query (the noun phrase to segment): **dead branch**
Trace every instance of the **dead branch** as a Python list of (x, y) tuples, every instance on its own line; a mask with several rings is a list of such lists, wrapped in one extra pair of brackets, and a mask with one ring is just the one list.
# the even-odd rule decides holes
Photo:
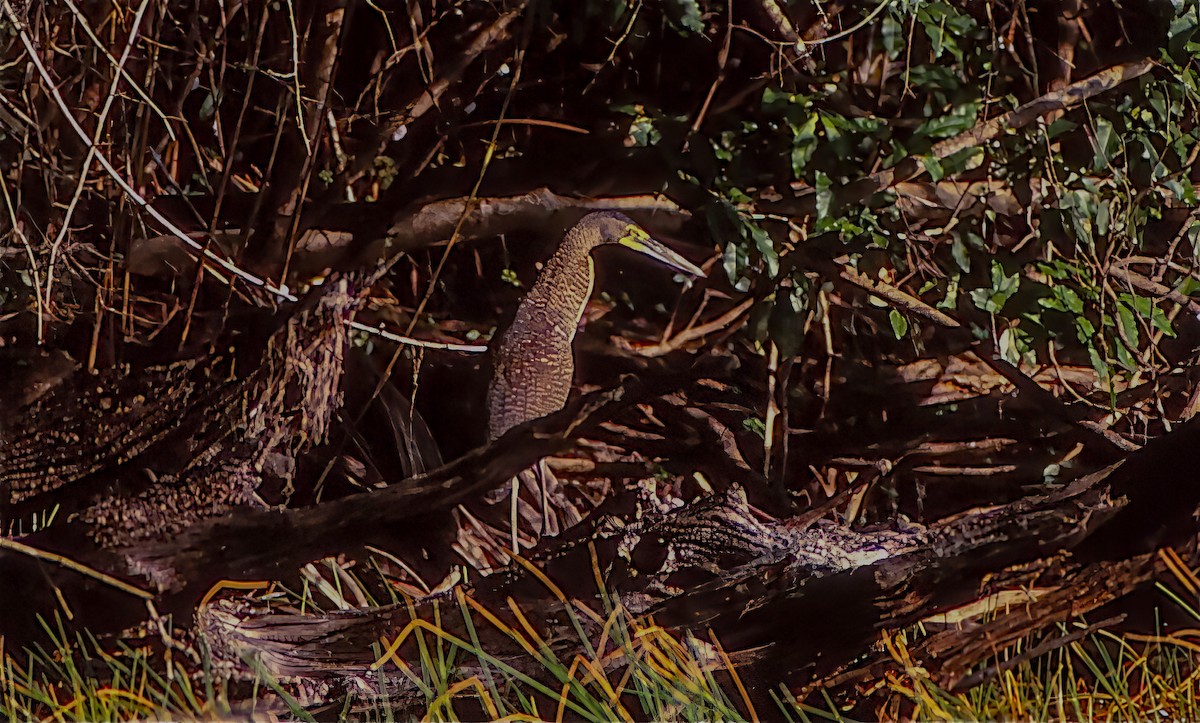
[[(22, 538), (24, 547), (68, 557), (84, 568), (131, 581), (147, 580), (159, 594), (158, 609), (186, 613), (211, 585), (222, 579), (289, 577), (301, 565), (328, 555), (361, 550), (369, 545), (385, 547), (405, 538), (400, 522), (447, 511), (472, 496), (498, 486), (539, 459), (568, 449), (572, 440), (591, 431), (623, 407), (678, 388), (690, 377), (675, 372), (628, 377), (619, 387), (582, 397), (560, 413), (515, 429), (496, 442), (429, 473), (408, 479), (383, 490), (355, 495), (308, 508), (280, 510), (257, 507), (237, 507), (223, 516), (202, 520), (165, 539), (144, 539), (132, 545), (98, 549), (92, 539), (103, 520), (80, 518)], [(0, 592), (0, 604), (30, 613), (57, 607), (57, 600), (77, 601), (76, 595), (106, 596), (87, 605), (88, 609), (105, 610), (105, 615), (87, 622), (96, 631), (117, 630), (134, 622), (145, 612), (120, 596), (97, 588), (95, 574), (83, 579), (70, 569), (61, 569), (42, 557), (0, 548), (0, 575), (13, 583)], [(13, 615), (0, 622), (0, 633), (15, 635), (26, 632), (32, 620)], [(698, 369), (716, 370), (724, 362), (700, 358)], [(20, 594), (21, 602), (6, 599), (9, 594)]]
[[(1153, 546), (1175, 544), (1192, 534), (1192, 513), (1200, 499), (1200, 484), (1183, 484), (1175, 475), (1200, 440), (1200, 423), (1188, 423), (1118, 463), (1050, 493), (1031, 496), (1008, 505), (970, 511), (931, 526), (853, 531), (828, 523), (804, 529), (752, 513), (740, 492), (716, 495), (679, 510), (641, 510), (627, 516), (601, 516), (586, 534), (594, 554), (570, 539), (545, 554), (546, 576), (588, 606), (598, 602), (578, 571), (599, 567), (631, 613), (653, 613), (658, 622), (679, 629), (712, 629), (757, 680), (772, 683), (801, 671), (804, 679), (820, 678), (862, 652), (881, 630), (899, 628), (996, 592), (996, 587), (1025, 586), (1032, 581), (1021, 570), (1042, 570), (1032, 580), (1040, 590), (1036, 599), (975, 634), (949, 629), (930, 639), (923, 654), (949, 657), (947, 672), (957, 680), (977, 662), (1031, 631), (1064, 620), (1125, 594), (1149, 578)], [(378, 656), (368, 646), (380, 636), (393, 637), (408, 620), (393, 607), (324, 616), (261, 615), (249, 612), (205, 616), (205, 626), (230, 660), (271, 638), (270, 654), (280, 674), (358, 677)], [(512, 596), (528, 611), (537, 586), (519, 573), (487, 577), (469, 592), (484, 608), (499, 609)], [(322, 646), (333, 645), (337, 664), (304, 662), (317, 640)], [(1108, 534), (1134, 541), (1114, 560), (1103, 561)], [(1174, 509), (1156, 505), (1166, 488), (1188, 490), (1176, 496)], [(553, 618), (554, 595), (542, 589), (540, 617)], [(1156, 520), (1136, 513), (1143, 503), (1160, 509)], [(350, 620), (370, 636), (344, 635)], [(838, 625), (830, 627), (827, 611), (838, 610)], [(505, 648), (488, 648), (517, 655), (511, 639)], [(427, 599), (417, 607), (446, 601), (445, 596)], [(793, 622), (784, 630), (777, 624), (782, 618)]]

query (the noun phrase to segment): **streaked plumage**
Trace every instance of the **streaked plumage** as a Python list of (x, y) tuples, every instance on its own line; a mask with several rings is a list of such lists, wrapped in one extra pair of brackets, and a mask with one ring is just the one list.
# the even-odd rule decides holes
[(494, 354), (494, 373), (489, 389), (489, 438), (494, 439), (521, 423), (553, 413), (564, 407), (570, 392), (574, 370), (572, 343), (585, 307), (592, 291), (595, 275), (591, 252), (602, 244), (617, 243), (650, 256), (681, 272), (703, 277), (701, 269), (653, 239), (627, 216), (616, 212), (593, 212), (584, 217), (566, 233), (558, 249), (550, 258), (533, 286), (521, 302), (511, 326), (500, 338)]

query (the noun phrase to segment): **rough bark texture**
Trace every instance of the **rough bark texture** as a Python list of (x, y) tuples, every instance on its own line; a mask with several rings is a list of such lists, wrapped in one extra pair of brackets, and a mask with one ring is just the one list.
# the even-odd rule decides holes
[[(677, 629), (714, 630), (761, 696), (776, 681), (848, 680), (870, 666), (844, 667), (884, 631), (894, 630), (1005, 590), (1037, 588), (1037, 595), (983, 626), (953, 626), (928, 639), (915, 654), (940, 663), (937, 674), (948, 685), (969, 685), (994, 669), (970, 675), (971, 669), (1028, 634), (1093, 610), (1137, 588), (1155, 574), (1153, 547), (1189, 540), (1193, 510), (1200, 499), (1200, 483), (1166, 474), (1185, 462), (1200, 439), (1200, 424), (1191, 422), (1122, 462), (1054, 491), (993, 508), (974, 510), (933, 525), (851, 531), (828, 522), (807, 527), (769, 519), (752, 511), (738, 490), (698, 501), (682, 509), (655, 509), (652, 497), (635, 511), (602, 515), (587, 529), (549, 547), (535, 562), (569, 595), (598, 605), (590, 575), (594, 561), (631, 613), (653, 613), (657, 621)], [(286, 678), (372, 688), (380, 638), (392, 640), (413, 617), (427, 617), (434, 606), (442, 606), (441, 623), (454, 633), (463, 625), (450, 612), (454, 596), (445, 594), (422, 600), (410, 611), (403, 605), (313, 617), (255, 612), (227, 604), (204, 611), (201, 626), (225, 661), (256, 653), (271, 672)], [(528, 618), (543, 621), (538, 633), (547, 639), (577, 641), (563, 644), (567, 658), (584, 650), (561, 614), (560, 602), (534, 578), (518, 570), (495, 575), (464, 591), (487, 609), (502, 610), (515, 598)], [(518, 644), (491, 630), (488, 649), (507, 660), (521, 657)], [(1140, 505), (1160, 500), (1166, 489), (1177, 489), (1172, 510), (1160, 509), (1154, 519), (1137, 513)], [(1108, 534), (1132, 541), (1117, 558), (1105, 560)], [(837, 626), (829, 626), (830, 611), (836, 611)]]

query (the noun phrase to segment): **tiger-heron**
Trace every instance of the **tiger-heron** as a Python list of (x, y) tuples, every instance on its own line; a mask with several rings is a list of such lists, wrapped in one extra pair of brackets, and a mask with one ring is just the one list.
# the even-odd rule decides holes
[[(627, 216), (618, 212), (601, 211), (588, 214), (569, 230), (528, 293), (519, 304), (514, 320), (494, 349), (494, 372), (488, 392), (489, 440), (495, 440), (514, 426), (559, 411), (567, 403), (574, 375), (573, 341), (594, 285), (595, 273), (592, 253), (598, 246), (618, 244), (651, 257), (678, 271), (698, 277), (705, 276), (703, 270), (657, 241)], [(534, 473), (541, 491), (543, 533), (547, 523), (547, 470), (540, 463)], [(516, 527), (519, 476), (512, 481), (512, 546), (517, 551)]]
[(703, 270), (657, 241), (627, 216), (618, 212), (601, 211), (588, 214), (569, 230), (528, 293), (519, 304), (514, 321), (500, 339), (494, 355), (494, 374), (488, 389), (489, 438), (494, 440), (514, 426), (556, 412), (564, 407), (570, 392), (574, 370), (572, 343), (596, 280), (592, 251), (605, 244), (619, 244), (649, 256), (678, 271), (698, 277), (704, 276)]

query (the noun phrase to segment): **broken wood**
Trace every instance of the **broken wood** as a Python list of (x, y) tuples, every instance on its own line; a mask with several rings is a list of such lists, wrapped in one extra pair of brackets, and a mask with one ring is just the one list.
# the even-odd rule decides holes
[[(713, 496), (677, 510), (641, 509), (631, 515), (601, 515), (582, 539), (558, 542), (537, 561), (555, 585), (594, 610), (601, 605), (594, 583), (578, 570), (603, 569), (606, 582), (632, 614), (647, 613), (676, 630), (713, 630), (756, 685), (813, 681), (835, 672), (867, 648), (881, 631), (897, 629), (1004, 589), (1037, 583), (1038, 596), (981, 629), (947, 629), (926, 641), (921, 655), (946, 658), (944, 680), (966, 684), (969, 670), (1030, 632), (1067, 619), (1127, 594), (1152, 576), (1154, 547), (1181, 543), (1195, 533), (1191, 515), (1200, 501), (1200, 484), (1183, 484), (1169, 471), (1182, 469), (1200, 440), (1200, 423), (1188, 423), (1118, 463), (1055, 490), (997, 507), (970, 511), (933, 525), (849, 530), (827, 522), (804, 528), (753, 513), (739, 490)], [(257, 652), (273, 672), (294, 678), (338, 679), (367, 687), (381, 657), (373, 643), (394, 638), (411, 619), (410, 612), (395, 606), (316, 616), (261, 613), (224, 606), (203, 613), (202, 626), (229, 661)], [(537, 609), (545, 636), (572, 637), (559, 615), (560, 599), (518, 570), (486, 578), (466, 591), (484, 609), (502, 610), (509, 600), (518, 600), (526, 613)], [(452, 598), (443, 593), (418, 602), (411, 613), (419, 617), (441, 604), (441, 623), (457, 630), (445, 607)], [(498, 636), (489, 652), (519, 658), (519, 646)], [(1110, 534), (1135, 542), (1103, 562)], [(1180, 489), (1170, 510), (1157, 505), (1166, 488)], [(1140, 506), (1153, 504), (1160, 512), (1155, 519), (1139, 513)], [(327, 653), (320, 661), (311, 659), (317, 649)], [(782, 618), (791, 621), (784, 632), (777, 623)], [(568, 659), (581, 649), (563, 650)]]

